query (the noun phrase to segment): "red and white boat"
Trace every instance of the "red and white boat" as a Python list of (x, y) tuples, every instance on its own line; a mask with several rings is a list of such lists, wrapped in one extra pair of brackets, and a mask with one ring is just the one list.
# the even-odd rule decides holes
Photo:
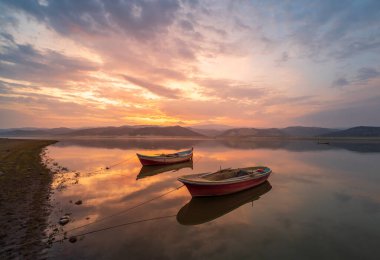
[(191, 148), (191, 149), (175, 153), (154, 155), (155, 156), (144, 155), (137, 153), (137, 155), (142, 165), (146, 166), (149, 165), (164, 165), (178, 163), (192, 160), (193, 156), (193, 148)]
[(259, 185), (267, 180), (271, 173), (272, 172), (270, 168), (263, 166), (255, 166), (257, 167), (252, 167), (233, 169), (225, 169), (212, 173), (205, 173), (188, 175), (178, 178), (179, 181), (185, 184), (190, 193), (193, 197), (204, 196), (215, 196), (229, 194), (241, 191)]

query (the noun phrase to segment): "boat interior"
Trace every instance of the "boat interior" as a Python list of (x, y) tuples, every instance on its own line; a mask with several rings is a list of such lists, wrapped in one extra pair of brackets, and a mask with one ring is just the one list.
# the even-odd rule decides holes
[(180, 155), (177, 153), (175, 154), (159, 154), (160, 157), (177, 157)]
[(190, 150), (185, 151), (169, 154), (157, 154), (161, 157), (173, 157), (186, 156), (191, 154), (192, 153), (192, 149)]
[(208, 175), (202, 176), (202, 180), (203, 179), (211, 181), (217, 181), (240, 177), (248, 175), (256, 175), (263, 174), (267, 172), (265, 168), (259, 167), (250, 167), (252, 168), (234, 169), (224, 169), (214, 173)]

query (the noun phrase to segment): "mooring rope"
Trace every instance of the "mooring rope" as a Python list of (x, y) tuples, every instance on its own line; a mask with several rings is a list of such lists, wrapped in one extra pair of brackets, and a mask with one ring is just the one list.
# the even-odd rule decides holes
[[(91, 174), (100, 172), (106, 170), (108, 170), (117, 166), (121, 164), (125, 163), (135, 157), (135, 155), (133, 155), (124, 160), (120, 161), (108, 166), (106, 166), (103, 168), (96, 170), (88, 172), (82, 173), (78, 172), (82, 175), (80, 176), (87, 175), (91, 175)], [(71, 172), (74, 173), (76, 172)]]
[[(78, 237), (95, 233), (99, 232), (116, 228), (133, 224), (137, 224), (139, 223), (146, 222), (154, 220), (158, 220), (163, 219), (175, 217), (178, 216), (175, 214), (173, 215), (163, 216), (146, 219), (138, 220), (130, 222), (120, 224), (102, 228), (94, 230), (88, 231), (89, 232), (80, 233), (76, 235), (73, 236)], [(64, 237), (63, 239), (57, 240), (52, 243), (54, 243), (66, 240), (70, 238), (71, 237)]]
[(76, 227), (66, 231), (67, 232), (71, 232), (78, 229), (94, 224), (110, 218), (113, 217), (123, 214), (136, 208), (142, 206), (151, 202), (155, 200), (165, 196), (183, 187), (185, 185), (180, 185), (182, 186), (177, 187), (162, 194), (153, 198), (138, 204), (126, 209), (122, 211), (120, 211), (111, 215), (106, 216), (100, 219), (94, 221), (90, 223), (85, 224), (81, 226)]
[[(183, 187), (185, 185), (181, 185), (160, 195), (131, 207), (124, 210), (111, 215), (105, 217), (84, 225), (76, 227), (64, 232), (71, 232), (78, 229), (97, 223), (115, 216), (120, 215), (138, 207), (139, 207), (155, 200), (165, 196)], [(14, 249), (15, 248), (20, 247), (38, 242), (42, 241), (40, 240), (33, 240), (22, 244), (8, 246), (8, 247), (1, 248), (0, 253), (5, 252), (10, 249)], [(164, 217), (161, 217), (144, 220), (136, 221), (123, 224), (116, 226), (130, 225), (128, 224), (138, 223), (150, 220), (158, 219), (163, 218), (167, 218), (168, 216)], [(96, 231), (97, 232), (113, 228), (115, 227), (113, 225), (112, 227), (104, 228), (100, 230)], [(86, 234), (87, 233), (83, 233), (76, 236), (81, 236)], [(90, 231), (89, 233), (94, 233), (94, 231)], [(54, 237), (54, 238), (59, 235), (58, 234), (52, 237)], [(67, 239), (68, 238), (64, 238), (63, 240)]]
[[(177, 215), (170, 215), (166, 216), (156, 217), (152, 218), (139, 220), (120, 224), (107, 227), (90, 231), (82, 233), (75, 235), (75, 237), (78, 237), (95, 233), (120, 227), (125, 226), (156, 220), (158, 220), (175, 217)], [(40, 240), (34, 240), (21, 244), (8, 246), (1, 249), (0, 252), (1, 253), (5, 252), (11, 249), (28, 245), (39, 242), (43, 242)], [(65, 236), (61, 239), (55, 240), (50, 243), (54, 244), (52, 243), (62, 242), (69, 239), (72, 236), (68, 237)], [(58, 235), (56, 235), (52, 237), (56, 237)]]

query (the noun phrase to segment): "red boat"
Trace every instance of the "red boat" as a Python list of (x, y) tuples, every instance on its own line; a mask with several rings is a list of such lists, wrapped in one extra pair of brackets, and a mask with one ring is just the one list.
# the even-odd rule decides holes
[(250, 188), (259, 185), (267, 180), (271, 173), (272, 172), (270, 168), (263, 166), (255, 166), (257, 167), (252, 167), (233, 169), (225, 169), (212, 173), (205, 173), (182, 176), (177, 180), (185, 184), (190, 193), (193, 197), (204, 196), (214, 196), (230, 194)]
[(193, 148), (191, 148), (191, 149), (175, 153), (167, 154), (162, 154), (151, 156), (139, 154), (137, 152), (137, 155), (142, 165), (146, 166), (149, 165), (164, 165), (178, 163), (192, 160), (193, 154)]

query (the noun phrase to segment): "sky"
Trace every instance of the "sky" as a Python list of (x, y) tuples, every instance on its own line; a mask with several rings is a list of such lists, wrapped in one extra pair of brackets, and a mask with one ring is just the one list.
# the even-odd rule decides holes
[(69, 127), (139, 125), (226, 125), (240, 127), (284, 127), (293, 125), (335, 127), (351, 127), (361, 125), (380, 126), (380, 0), (281, 1), (277, 0), (260, 1), (218, 0), (213, 1), (167, 0), (158, 1), (146, 0), (100, 0), (92, 1), (60, 0), (0, 0), (0, 128), (23, 127)]

